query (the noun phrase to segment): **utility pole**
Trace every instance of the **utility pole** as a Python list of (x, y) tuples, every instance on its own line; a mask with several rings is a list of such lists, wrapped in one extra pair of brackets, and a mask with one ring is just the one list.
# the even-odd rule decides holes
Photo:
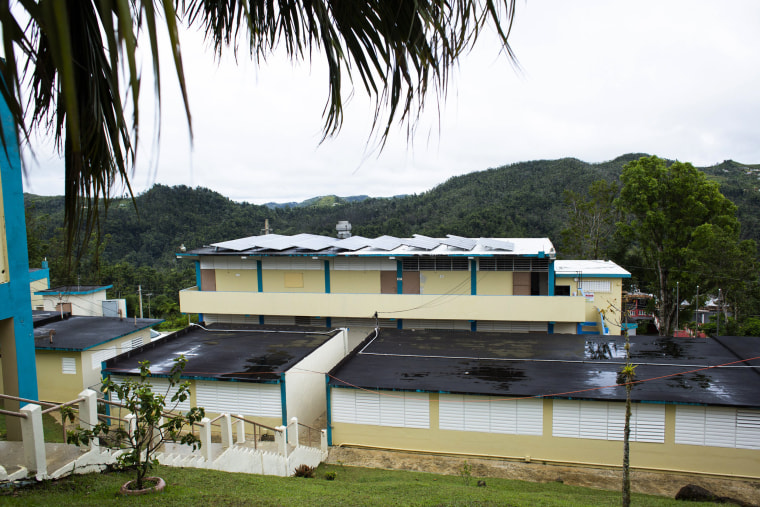
[(151, 315), (151, 308), (150, 299), (153, 294), (151, 293), (147, 293), (146, 295), (148, 298), (148, 305), (149, 315), (149, 319), (152, 318)]
[(677, 302), (676, 309), (676, 322), (675, 329), (679, 331), (679, 326), (678, 328), (679, 323), (678, 322), (680, 306), (679, 289), (679, 283), (677, 280), (677, 285), (676, 304)]
[(720, 331), (719, 327), (720, 323), (721, 309), (722, 305), (721, 304), (721, 289), (719, 289), (718, 305), (717, 320), (717, 328), (716, 335), (720, 337)]
[(696, 293), (695, 314), (695, 337), (699, 336), (698, 335), (697, 328), (698, 330), (698, 322), (699, 300), (699, 287), (697, 284), (696, 289)]
[(141, 285), (138, 285), (139, 306), (139, 313), (141, 320), (143, 317), (143, 311), (142, 294)]

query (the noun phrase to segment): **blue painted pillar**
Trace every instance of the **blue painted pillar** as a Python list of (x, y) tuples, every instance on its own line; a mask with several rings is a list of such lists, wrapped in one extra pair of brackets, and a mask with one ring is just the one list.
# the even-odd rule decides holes
[[(7, 256), (2, 264), (4, 273), (0, 273), (0, 347), (2, 351), (2, 366), (5, 394), (36, 400), (38, 396), (28, 260), (21, 163), (14, 119), (4, 99), (0, 98), (0, 115), (5, 144), (0, 139), (0, 182), (4, 220), (4, 230), (0, 222), (0, 234), (6, 234), (0, 241), (0, 256), (4, 245)], [(17, 439), (16, 423), (10, 423), (8, 430), (9, 439)]]
[(548, 293), (551, 297), (555, 295), (555, 277), (554, 260), (550, 259), (549, 265), (548, 280)]
[(331, 411), (331, 389), (329, 383), (331, 377), (327, 374), (325, 375), (326, 391), (326, 416), (327, 434), (328, 446), (332, 446)]
[(324, 267), (325, 293), (328, 294), (331, 292), (330, 279), (330, 277), (329, 260), (325, 260), (324, 263)]
[(477, 262), (475, 259), (471, 259), (470, 262), (471, 289), (471, 295), (477, 295)]
[(263, 280), (262, 263), (261, 259), (256, 261), (257, 265), (257, 288), (258, 292), (263, 292)]
[(195, 263), (196, 279), (196, 284), (199, 291), (203, 290), (202, 289), (201, 278), (201, 272), (200, 261), (196, 259)]
[(397, 294), (403, 294), (403, 275), (402, 262), (399, 260), (397, 260)]

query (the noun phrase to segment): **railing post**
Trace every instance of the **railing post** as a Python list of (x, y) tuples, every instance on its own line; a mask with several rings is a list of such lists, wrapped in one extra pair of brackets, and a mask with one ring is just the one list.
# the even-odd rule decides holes
[[(79, 404), (79, 427), (87, 430), (91, 430), (98, 424), (97, 411), (97, 394), (94, 390), (86, 389), (84, 391), (80, 392), (78, 396), (83, 399)], [(99, 438), (91, 438), (89, 445), (91, 450), (99, 451)]]
[(130, 438), (133, 437), (136, 430), (136, 418), (134, 414), (130, 413), (125, 416), (125, 421), (127, 428), (127, 432)]
[(322, 429), (321, 431), (320, 429), (320, 446), (323, 453), (327, 453), (328, 451), (328, 446), (327, 431), (326, 429)]
[(275, 440), (278, 451), (278, 453), (284, 457), (288, 457), (288, 448), (286, 436), (287, 432), (287, 426), (276, 426)]
[(231, 418), (229, 414), (222, 414), (222, 419), (220, 420), (221, 432), (221, 436), (222, 444), (223, 448), (227, 448), (232, 447), (233, 443), (232, 426), (231, 422)]
[(238, 413), (238, 417), (236, 425), (237, 427), (237, 438), (236, 443), (241, 444), (245, 442), (245, 422), (242, 415)]
[(24, 454), (24, 466), (30, 471), (35, 473), (38, 480), (41, 480), (47, 477), (46, 453), (42, 420), (42, 411), (40, 405), (28, 404), (20, 409), (20, 413), (25, 414), (26, 418), (21, 418), (21, 433), (23, 442)]
[(211, 452), (211, 429), (210, 418), (204, 417), (200, 423), (200, 427), (201, 453), (205, 460), (209, 461), (212, 455)]
[(295, 447), (299, 447), (299, 426), (297, 418), (293, 417), (290, 422), (287, 433), (288, 439), (289, 444)]

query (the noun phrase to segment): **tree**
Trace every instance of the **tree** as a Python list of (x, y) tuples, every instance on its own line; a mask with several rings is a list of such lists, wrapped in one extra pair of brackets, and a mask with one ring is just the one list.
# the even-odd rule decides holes
[(597, 180), (589, 187), (588, 196), (584, 196), (577, 192), (570, 190), (564, 190), (564, 202), (569, 215), (568, 226), (561, 233), (561, 239), (563, 247), (563, 254), (569, 258), (598, 259), (609, 257), (610, 243), (614, 233), (619, 214), (614, 204), (619, 188), (617, 183), (604, 180)]
[(753, 242), (739, 242), (740, 228), (735, 205), (720, 193), (717, 184), (708, 180), (705, 175), (688, 163), (675, 162), (668, 166), (664, 160), (652, 156), (639, 159), (626, 165), (621, 176), (622, 189), (616, 203), (626, 220), (618, 224), (618, 230), (629, 243), (628, 254), (637, 260), (640, 281), (655, 288), (657, 297), (661, 336), (670, 333), (678, 306), (675, 296), (677, 281), (681, 298), (690, 298), (695, 292), (698, 284), (704, 294), (706, 288), (716, 288), (727, 279), (739, 279), (753, 263)]
[[(67, 442), (73, 444), (88, 444), (89, 439), (112, 436), (114, 446), (118, 448), (124, 447), (128, 450), (119, 456), (119, 463), (122, 467), (135, 469), (134, 489), (143, 490), (143, 482), (149, 470), (158, 463), (154, 453), (167, 441), (176, 441), (196, 448), (200, 447), (200, 440), (192, 433), (181, 433), (185, 427), (201, 421), (205, 415), (204, 408), (192, 407), (186, 414), (176, 413), (169, 415), (165, 410), (175, 410), (178, 404), (188, 399), (190, 395), (189, 382), (180, 382), (180, 377), (188, 360), (183, 356), (176, 357), (169, 375), (167, 390), (164, 394), (154, 392), (148, 378), (151, 374), (149, 361), (140, 362), (140, 381), (128, 379), (118, 385), (110, 377), (103, 379), (102, 392), (114, 394), (136, 419), (132, 432), (119, 426), (112, 431), (108, 422), (102, 422), (91, 428), (84, 428), (69, 432)], [(166, 400), (171, 390), (176, 386), (176, 390), (169, 401)]]
[[(507, 56), (514, 58), (507, 41), (515, 11), (515, 0), (420, 0), (412, 1), (385, 0), (253, 2), (193, 0), (177, 1), (43, 0), (18, 2), (12, 10), (6, 1), (0, 8), (6, 61), (0, 61), (0, 69), (6, 85), (0, 89), (24, 138), (35, 128), (52, 131), (65, 161), (65, 217), (68, 251), (75, 242), (86, 242), (99, 218), (99, 201), (108, 196), (114, 184), (122, 181), (128, 189), (138, 141), (141, 82), (137, 60), (139, 33), (146, 32), (150, 47), (146, 54), (155, 76), (154, 91), (160, 107), (161, 90), (157, 32), (161, 26), (168, 35), (172, 50), (174, 70), (178, 78), (192, 135), (191, 117), (180, 49), (178, 21), (203, 29), (218, 55), (228, 48), (237, 53), (241, 43), (258, 63), (281, 45), (292, 60), (300, 60), (320, 51), (329, 65), (328, 97), (324, 115), (324, 137), (338, 133), (343, 121), (343, 77), (353, 81), (356, 75), (375, 104), (374, 128), (383, 143), (396, 119), (412, 130), (430, 88), (438, 96), (445, 94), (449, 70), (463, 53), (472, 47), (485, 25), (490, 22), (503, 43)], [(29, 97), (30, 112), (24, 112), (24, 96)]]

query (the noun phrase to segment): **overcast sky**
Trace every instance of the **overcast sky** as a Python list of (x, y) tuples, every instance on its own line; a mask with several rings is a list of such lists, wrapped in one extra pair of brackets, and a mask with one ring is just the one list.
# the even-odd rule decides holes
[[(297, 201), (325, 194), (387, 196), (424, 192), (452, 176), (523, 161), (573, 157), (589, 162), (602, 162), (630, 152), (643, 152), (705, 166), (731, 159), (746, 163), (760, 163), (760, 2), (755, 0), (715, 2), (704, 0), (592, 1), (520, 0), (510, 41), (522, 69), (515, 70), (491, 34), (485, 34), (474, 49), (453, 71), (448, 93), (439, 110), (432, 95), (411, 145), (403, 128), (395, 129), (381, 154), (367, 149), (372, 110), (359, 83), (347, 107), (342, 132), (321, 144), (322, 111), (327, 97), (326, 72), (319, 54), (314, 62), (295, 65), (277, 55), (259, 67), (244, 58), (215, 61), (199, 33), (183, 31), (181, 39), (195, 137), (192, 148), (182, 105), (172, 78), (169, 54), (162, 57), (165, 70), (160, 151), (150, 141), (152, 86), (144, 84), (141, 142), (133, 189), (140, 193), (156, 183), (207, 187), (233, 199), (255, 203)], [(34, 141), (37, 161), (29, 161), (25, 191), (45, 195), (63, 195), (63, 162), (43, 139)]]

